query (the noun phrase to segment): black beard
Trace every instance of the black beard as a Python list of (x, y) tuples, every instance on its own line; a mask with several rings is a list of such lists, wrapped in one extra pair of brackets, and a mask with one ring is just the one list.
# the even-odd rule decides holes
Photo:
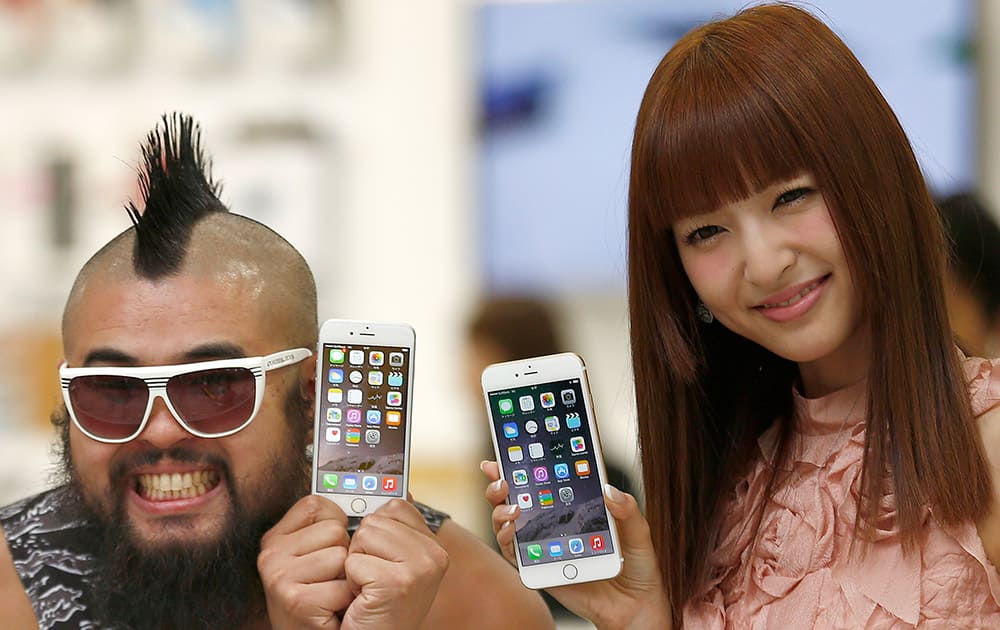
[(238, 495), (227, 462), (180, 448), (141, 454), (141, 461), (148, 464), (166, 456), (179, 461), (209, 462), (225, 477), (231, 508), (216, 540), (198, 544), (179, 543), (151, 548), (140, 543), (126, 517), (124, 498), (127, 465), (120, 463), (111, 472), (110, 496), (105, 499), (111, 510), (101, 506), (101, 502), (85, 496), (72, 463), (68, 440), (68, 417), (64, 408), (57, 412), (52, 422), (62, 430), (62, 475), (67, 479), (71, 503), (93, 527), (87, 527), (87, 546), (95, 557), (95, 571), (90, 580), (92, 614), (102, 627), (157, 630), (170, 628), (213, 629), (241, 628), (266, 613), (264, 595), (256, 565), (262, 537), (308, 489), (308, 464), (304, 449), (309, 429), (304, 421), (310, 404), (299, 396), (297, 383), (285, 400), (285, 414), (289, 430), (282, 450), (268, 463), (269, 473), (260, 476), (269, 486), (259, 489), (243, 489), (264, 503), (251, 512)]

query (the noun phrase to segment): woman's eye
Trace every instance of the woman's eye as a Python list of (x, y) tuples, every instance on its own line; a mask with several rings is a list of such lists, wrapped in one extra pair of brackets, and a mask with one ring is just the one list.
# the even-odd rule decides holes
[(807, 187), (799, 187), (780, 194), (775, 201), (775, 207), (788, 204), (796, 201), (808, 195), (813, 190)]
[(697, 228), (689, 232), (685, 238), (685, 241), (689, 244), (697, 244), (708, 240), (722, 232), (722, 228), (715, 225), (710, 225)]

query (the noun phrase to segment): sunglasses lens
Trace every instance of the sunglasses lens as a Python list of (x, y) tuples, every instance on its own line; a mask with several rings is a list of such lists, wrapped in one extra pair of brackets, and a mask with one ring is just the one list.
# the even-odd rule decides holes
[(123, 439), (133, 435), (141, 423), (149, 396), (149, 391), (144, 381), (137, 378), (118, 376), (95, 376), (74, 377), (69, 383), (69, 396), (76, 419), (88, 432), (96, 436), (108, 439)]
[(224, 433), (240, 427), (252, 416), (255, 400), (255, 377), (248, 368), (220, 368), (182, 374), (172, 377), (167, 384), (167, 395), (177, 412), (187, 425), (193, 429), (209, 435)]

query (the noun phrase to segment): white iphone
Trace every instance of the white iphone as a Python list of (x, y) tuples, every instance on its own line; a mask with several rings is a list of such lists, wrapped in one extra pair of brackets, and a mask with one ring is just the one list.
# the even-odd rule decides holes
[(501, 477), (507, 481), (509, 489), (508, 503), (521, 507), (515, 530), (515, 552), (520, 578), (527, 587), (536, 589), (613, 578), (620, 572), (622, 561), (615, 523), (606, 508), (602, 491), (606, 476), (584, 362), (577, 354), (567, 353), (489, 365), (482, 374), (482, 383)]
[(414, 329), (407, 324), (330, 319), (323, 323), (319, 334), (316, 388), (316, 409), (312, 474), (312, 492), (334, 501), (350, 516), (361, 516), (371, 513), (393, 498), (407, 497), (409, 465), (410, 427), (415, 339)]

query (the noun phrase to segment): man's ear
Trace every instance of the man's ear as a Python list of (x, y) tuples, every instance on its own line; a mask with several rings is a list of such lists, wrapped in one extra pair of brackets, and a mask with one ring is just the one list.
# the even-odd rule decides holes
[(304, 400), (314, 401), (315, 396), (316, 374), (316, 367), (317, 357), (313, 355), (302, 361), (300, 365), (300, 394)]

